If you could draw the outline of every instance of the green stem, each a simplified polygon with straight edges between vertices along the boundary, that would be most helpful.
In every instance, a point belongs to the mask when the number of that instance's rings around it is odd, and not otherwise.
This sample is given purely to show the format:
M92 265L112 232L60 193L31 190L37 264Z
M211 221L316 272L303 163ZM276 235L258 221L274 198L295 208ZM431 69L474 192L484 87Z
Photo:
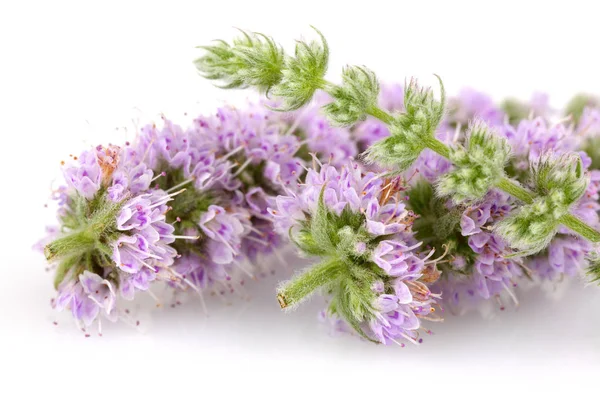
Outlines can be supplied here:
M82 254L90 250L94 249L97 240L97 236L91 233L89 229L74 232L58 239L45 246L44 253L48 261L52 261L67 256Z
M578 233L585 238L590 241L595 243L600 242L600 233L585 223L575 216L571 214L563 215L558 221L570 229Z
M375 106L372 106L367 109L367 113L372 116L380 120L386 124L389 125L394 121L394 117L384 110L380 108Z
M296 304L319 288L336 279L341 271L341 267L339 261L335 259L330 259L324 261L309 268L302 273L291 280L283 287L279 289L277 297L282 309Z
M533 202L535 195L528 190L522 187L517 183L505 177L503 177L497 185L499 189L520 200L530 205Z
M559 219L560 223L592 242L600 242L600 233L572 214L567 214ZM528 204L532 204L536 195L516 182L504 177L496 184L497 188L518 199ZM434 137L425 139L425 146L447 159L450 157L450 148L445 144ZM389 126L394 120L393 116L384 110L375 106L371 106L367 111L368 114L380 120ZM328 82L324 86L324 90L328 91L336 86Z
M442 142L434 137L430 137L425 140L425 145L432 150L442 156L448 159L449 159L450 155L450 148Z

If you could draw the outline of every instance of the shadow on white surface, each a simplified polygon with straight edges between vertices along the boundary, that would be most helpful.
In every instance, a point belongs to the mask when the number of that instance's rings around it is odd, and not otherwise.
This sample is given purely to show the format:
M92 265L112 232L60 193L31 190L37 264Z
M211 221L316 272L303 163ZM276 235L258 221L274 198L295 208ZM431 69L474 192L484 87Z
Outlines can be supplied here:
M504 311L497 310L486 318L475 312L459 316L446 313L444 323L425 322L435 333L425 337L420 347L409 344L405 347L374 345L347 334L332 335L328 327L317 320L317 313L325 304L318 295L294 312L282 312L275 298L276 283L290 275L282 272L246 284L245 299L233 293L222 298L207 296L208 316L203 313L200 300L194 296L183 296L181 305L174 306L172 290L155 291L163 303L159 308L149 295L143 293L135 301L120 303L129 309L133 325L122 322L115 324L103 323L103 337L98 336L96 325L88 329L89 337L78 331L68 312L59 313L49 307L49 300L54 295L49 274L43 272L44 265L41 256L32 255L30 267L21 266L22 275L12 283L22 288L22 297L13 309L15 321L25 330L12 332L21 338L42 337L50 343L68 343L75 348L87 349L91 346L114 345L149 342L182 352L208 348L263 357L284 353L323 356L360 357L368 353L371 359L394 359L427 361L475 358L504 363L531 364L582 362L600 363L600 313L593 311L600 302L600 290L576 280L562 282L553 290L538 288L518 292L520 303L518 308L509 307ZM137 327L133 326L137 320L141 324Z

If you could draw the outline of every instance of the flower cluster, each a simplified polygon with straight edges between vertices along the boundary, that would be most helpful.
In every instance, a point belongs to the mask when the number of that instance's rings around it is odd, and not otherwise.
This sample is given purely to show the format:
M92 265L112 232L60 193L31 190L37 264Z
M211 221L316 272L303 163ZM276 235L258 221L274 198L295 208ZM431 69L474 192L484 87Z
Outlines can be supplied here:
M358 153L348 130L331 126L316 106L288 115L274 112L267 103L258 103L241 110L228 106L220 108L215 114L198 116L189 127L185 128L163 117L161 123L143 126L134 141L123 146L100 146L77 157L63 167L66 186L56 191L60 226L52 229L42 248L49 262L56 266L57 309L70 308L75 317L88 325L98 318L100 308L110 320L116 319L118 298L132 300L136 291L149 291L151 282L163 281L176 290L201 292L206 289L230 292L243 283L244 275L254 276L265 272L263 258L277 253L285 240L274 228L274 220L268 209L279 195L295 189L311 154L339 164ZM108 289L107 303L103 306L91 298L90 286L83 285L84 272L88 284L93 277ZM323 143L324 138L335 140L336 147Z
M499 105L485 94L468 88L448 100L440 78L440 97L411 79L406 85L381 85L374 72L365 67L346 66L339 85L326 80L330 47L318 30L318 41L297 41L294 55L288 55L273 39L258 33L244 32L230 44L223 41L205 48L195 65L206 78L219 81L227 88L255 88L269 97L240 109L224 105L213 114L197 116L187 128L167 119L142 127L132 143L89 149L62 166L65 184L54 192L60 222L38 246L55 269L56 309L69 309L79 325L126 318L119 301L131 299L161 282L177 292L235 292L248 276L265 274L265 257L280 257L279 249L289 244L315 263L279 285L276 296L282 308L292 309L319 291L329 300L321 315L337 332L353 332L376 343L422 342L423 321L440 321L444 306L460 312L494 299L504 310L507 298L518 304L518 286L525 281L557 280L587 271L591 281L600 281L600 202L600 100L588 95L576 96L562 114L548 106L548 97L537 93L528 103L509 98Z
M411 230L412 214L408 212L402 199L402 180L398 178L393 180L385 179L372 172L364 172L359 164L354 162L339 168L326 164L317 169L309 169L301 191L277 197L277 209L269 209L281 231L289 231L291 239L305 256L317 257L319 262L281 285L278 291L278 298L282 308L294 307L319 289L331 296L327 314L334 318L341 318L358 333L369 340L385 343L403 340L418 341L422 318L437 319L434 315L437 297L428 287L439 276L435 268L436 260L428 260L434 251L422 252Z
M43 248L46 258L57 265L54 284L59 292L55 303L58 309L70 309L74 317L88 326L101 314L112 321L120 317L115 303L118 296L132 300L135 292L148 290L150 282L159 279L166 280L177 279L171 268L177 251L170 245L174 242L173 227L165 222L168 203L174 196L161 190L150 189L153 172L143 163L131 162L132 154L125 148L99 146L91 151L86 151L63 168L66 186L59 189L60 206L59 215L61 227L52 234L52 240Z

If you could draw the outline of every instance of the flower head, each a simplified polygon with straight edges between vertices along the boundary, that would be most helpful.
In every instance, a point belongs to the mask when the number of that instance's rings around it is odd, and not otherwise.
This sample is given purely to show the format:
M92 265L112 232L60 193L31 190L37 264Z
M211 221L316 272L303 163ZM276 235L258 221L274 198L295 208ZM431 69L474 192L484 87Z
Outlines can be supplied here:
M76 319L89 326L100 314L113 321L117 318L116 300L119 295L127 299L132 299L135 290L147 290L149 282L155 280L161 271L175 279L170 268L177 253L170 244L175 240L172 226L166 223L167 203L175 196L159 190L148 190L153 173L144 164L127 162L131 154L128 149L98 146L94 152L85 152L73 163L65 167L67 186L62 192L59 215L62 232L54 234L53 240L45 246L44 251L48 260L57 264L55 284L59 293L55 304L58 309L69 308Z
M419 317L433 313L436 296L427 289L426 278L433 276L428 270L427 257L418 252L419 245L411 232L411 219L400 196L400 180L385 180L370 172L365 174L357 163L352 163L338 169L330 165L323 165L319 171L309 169L303 188L299 193L277 197L277 209L270 210L279 228L290 227L291 239L303 254L319 257L320 262L280 287L278 297L282 308L293 307L321 287L331 294L329 313L340 317L357 332L368 339L385 343L400 340L417 341L420 322Z

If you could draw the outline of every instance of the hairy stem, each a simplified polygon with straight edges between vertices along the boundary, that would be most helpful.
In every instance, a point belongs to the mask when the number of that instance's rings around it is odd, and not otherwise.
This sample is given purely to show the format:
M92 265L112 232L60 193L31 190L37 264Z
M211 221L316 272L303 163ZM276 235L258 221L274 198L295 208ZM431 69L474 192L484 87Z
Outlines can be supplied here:
M50 261L72 255L82 254L94 248L98 237L92 233L87 228L86 230L82 230L71 233L52 242L45 247L44 252L47 260Z
M294 278L279 289L277 297L282 309L296 304L319 288L332 281L337 278L341 270L339 261L335 259L330 259L309 268L299 275Z
M600 233L572 214L567 214L560 218L559 222L588 240L595 243L600 241ZM535 194L506 177L504 177L496 184L497 188L518 199L528 204L534 202ZM450 155L450 150L448 146L436 138L429 138L425 140L426 146L440 155L448 159ZM369 114L374 117L389 125L394 118L386 112L378 108L368 110Z
M449 159L450 155L450 151L449 147L439 140L433 137L429 138L428 137L425 141L426 146L435 152L444 157L448 159Z
M367 108L367 113L372 116L380 120L388 125L389 125L393 122L394 118L394 117L384 110L378 107L373 106L368 109Z
M600 241L600 233L572 214L568 214L563 216L559 219L560 223L566 226L573 231L578 233L585 238L590 241L595 243Z
M503 177L497 185L499 189L516 198L530 205L534 201L535 194L526 189L522 187L517 183L509 179L510 178Z

